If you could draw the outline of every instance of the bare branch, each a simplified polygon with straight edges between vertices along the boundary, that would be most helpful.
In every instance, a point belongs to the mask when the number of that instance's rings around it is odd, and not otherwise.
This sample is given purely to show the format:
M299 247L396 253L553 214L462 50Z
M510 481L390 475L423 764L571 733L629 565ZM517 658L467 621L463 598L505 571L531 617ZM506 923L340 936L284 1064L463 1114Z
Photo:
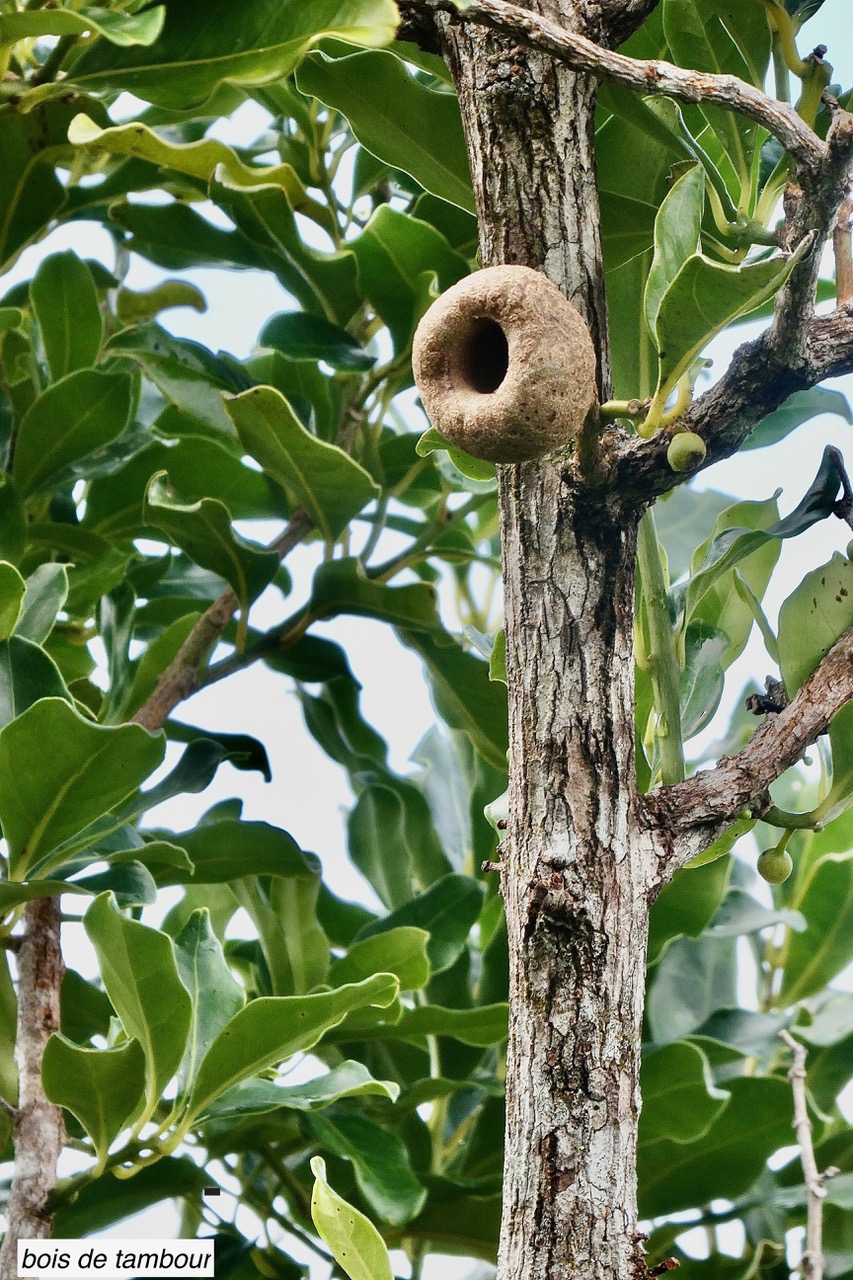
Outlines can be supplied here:
M663 61L633 59L599 45L585 37L566 30L550 20L503 0L470 0L461 11L452 0L401 0L400 10L406 16L420 12L447 13L453 21L488 26L513 37L518 43L545 52L574 70L598 79L626 86L644 93L666 96L685 103L708 105L741 114L761 125L778 140L805 172L820 170L828 148L789 105L772 98L736 76L711 74L682 68Z
M133 722L141 725L152 732L160 729L177 705L197 692L201 686L200 668L221 637L238 608L240 602L232 589L228 588L206 611L195 625L173 660L161 675L154 691L133 718ZM278 551L282 560L300 542L312 527L312 522L302 508L296 510L282 534L271 544L270 549Z
M785 1029L778 1034L792 1052L793 1062L787 1076L791 1082L794 1102L793 1126L796 1132L807 1193L807 1226L806 1241L801 1264L804 1280L822 1280L824 1269L822 1242L822 1215L823 1201L826 1195L825 1181L835 1170L821 1175L817 1168L812 1139L812 1125L808 1113L806 1093L806 1049Z
M798 759L826 728L834 715L853 698L853 628L845 633L802 685L799 691L778 714L768 715L744 748L736 755L722 757L715 767L702 771L674 786L664 787L640 798L639 805L660 849L660 864L665 879L705 849L732 824L738 814L747 811L759 816L770 806L766 788Z

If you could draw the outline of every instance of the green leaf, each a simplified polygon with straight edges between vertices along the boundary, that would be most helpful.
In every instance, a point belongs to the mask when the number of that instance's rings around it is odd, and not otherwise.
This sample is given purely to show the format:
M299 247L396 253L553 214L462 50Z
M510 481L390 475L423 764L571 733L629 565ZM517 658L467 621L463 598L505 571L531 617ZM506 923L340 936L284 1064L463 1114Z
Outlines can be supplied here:
M791 934L788 940L782 986L777 1003L783 1008L819 992L850 963L850 939L853 926L853 857L848 853L826 855L820 859L809 874L804 890L796 895L796 906L805 918L807 926L804 931Z
M305 510L326 541L336 540L350 522L378 493L377 487L366 471L342 450L313 436L303 427L285 398L271 387L258 387L226 400L226 408L246 449L283 488L294 507L300 506Z
M316 908L320 885L320 862L312 855L303 855L303 869L291 878L274 877L267 887L255 880L241 879L231 882L232 891L255 925L268 972L271 991L276 996L302 995L326 982L330 959L328 941L317 920Z
M191 504L183 504L174 497L165 472L153 476L146 493L145 512L147 522L164 532L168 538L196 563L221 577L232 587L244 616L249 606L270 583L278 568L279 557L277 552L267 550L245 540L232 529L231 515L225 505L216 499L206 498Z
M191 999L179 976L172 939L165 933L123 916L114 905L108 893L95 900L83 919L86 931L97 953L104 987L129 1037L135 1037L143 1049L146 1064L145 1111L150 1116L182 1061L191 1025L192 1010Z
M40 646L14 634L10 639L0 641L0 728L8 724L42 698L61 698L71 705L72 699L56 665Z
M4 157L0 175L0 207L4 212L0 228L0 266L5 271L25 246L42 235L65 199L65 189L53 168L62 155L68 156L67 131L71 118L85 106L87 111L101 118L107 118L103 105L81 99L74 94L69 102L58 99L38 103L25 113L9 103L0 106L0 153Z
M311 1202L311 1216L318 1233L328 1246L338 1264L350 1280L394 1280L390 1259L387 1249L378 1231L367 1218L335 1192L327 1183L325 1162L318 1155L310 1161L315 1180Z
M228 968L221 945L211 927L210 913L202 908L192 913L174 942L178 975L191 997L192 1016L185 1056L180 1073L184 1089L191 1088L201 1060L214 1040L227 1023L245 1005L245 993Z
M790 1144L790 1088L786 1080L775 1078L740 1078L729 1081L730 1101L702 1138L695 1142L680 1143L665 1139L643 1145L638 1154L639 1206L642 1217L654 1217L704 1205L718 1197L734 1200L751 1186L772 1154L781 1147Z
M77 1118L93 1142L99 1166L103 1167L111 1144L145 1099L145 1057L138 1039L132 1039L113 1049L94 1049L80 1047L60 1033L49 1038L43 1055L42 1074L46 1094L50 1101L65 1108Z
M662 1045L681 1039L695 1031L718 1009L737 1005L736 974L736 940L732 938L713 938L703 935L695 939L685 937L673 941L656 967L655 976L647 1002L649 1026L654 1043Z
M0 18L0 43L6 44L46 36L77 36L95 32L114 45L124 47L137 45L149 46L156 40L162 29L166 14L164 4L146 8L142 13L126 13L93 6L72 10L63 8L45 9L11 14Z
M252 187L264 184L282 186L292 204L299 205L305 197L304 188L291 165L263 166L249 166L243 163L232 148L213 138L205 138L197 141L173 143L137 120L103 130L85 114L74 116L69 128L68 137L72 145L96 152L137 157L163 168L208 182L220 167L223 175L241 187Z
M190 1108L194 1117L206 1111L212 1101L237 1084L298 1053L313 1047L329 1029L336 1026L353 1010L388 1006L397 997L397 981L390 975L376 974L364 982L313 995L294 997L262 997L251 1002L233 1017L214 1040L201 1063L190 1100Z
M186 281L175 279L169 279L144 291L138 291L122 288L117 292L116 309L119 319L127 324L137 324L147 322L153 319L162 311L173 308L188 307L203 314L207 309L207 302L202 292L195 286Z
M68 573L65 564L47 563L38 566L27 578L22 608L15 630L16 636L41 644L48 638L56 622L58 614L64 605L68 594Z
M436 452L444 451L461 474L472 480L485 483L495 480L496 473L494 464L475 458L447 442L435 428L429 427L418 440L416 446L418 456L427 457Z
M650 919L648 963L654 965L672 941L685 936L696 938L704 931L717 911L726 893L731 867L731 862L718 857L701 866L692 865L677 872L672 880L664 886L653 904Z
M803 423L823 414L835 414L848 423L853 423L853 413L847 399L842 393L822 387L814 387L806 391L795 392L776 410L758 423L741 447L742 451L766 447L784 438Z
M367 353L351 335L321 317L302 312L284 312L271 317L262 330L259 339L259 345L276 349L292 361L322 361L336 369L346 372L368 371L376 363L376 357Z
M683 739L687 741L707 726L719 706L724 688L723 659L730 646L729 637L721 630L701 620L689 622L685 634L685 664L680 676L679 691Z
M133 397L131 380L126 374L85 369L80 369L55 382L39 395L22 420L13 461L13 475L21 496L25 498L47 487L68 468L108 444L121 434L130 421Z
M430 282L434 279L439 293L469 274L468 262L455 251L435 228L383 203L373 214L360 236L348 243L357 260L360 281L365 295L388 327L397 351L406 350L411 340L415 326L432 299L429 293Z
M781 924L800 933L807 927L801 912L782 909L778 910L765 907L744 890L732 887L708 928L708 935L716 937L735 937L757 932Z
M699 1047L687 1041L679 1041L652 1051L643 1057L641 1072L641 1088L643 1100L639 1140L641 1144L654 1142L666 1137L677 1144L694 1142L702 1137L718 1118L728 1102L728 1094L714 1087L708 1059Z
M0 819L10 850L10 879L21 879L58 846L78 835L98 818L114 809L144 781L163 759L165 738L147 733L141 726L100 727L91 723L60 698L52 697L40 700L0 731Z
M690 257L696 254L698 248L704 204L705 178L699 165L689 168L674 184L662 205L655 221L654 234L654 255L645 290L644 311L650 331L654 334L662 301L678 273Z
M300 1085L284 1086L269 1080L257 1079L246 1081L228 1091L209 1107L204 1118L221 1119L245 1115L260 1114L281 1108L313 1112L345 1098L379 1096L395 1102L399 1094L399 1085L391 1081L377 1081L360 1061L347 1060L325 1074Z
M793 255L737 266L717 263L700 254L692 255L679 270L660 302L653 331L658 355L658 378L648 420L655 421L678 382L712 339L740 315L752 310L779 290L808 246L805 239Z
M184 418L186 432L222 438L233 447L234 437L233 427L223 407L221 391L234 389L234 382L230 368L199 344L174 338L162 327L154 323L122 331L110 340L106 351L111 355L126 355L135 359L163 396Z
M79 369L90 368L97 361L103 334L103 323L95 284L90 269L72 250L51 255L42 261L30 285L30 299L43 344L51 378L54 382Z
M482 1048L502 1043L506 1039L508 1007L504 1002L475 1008L447 1008L435 1005L427 1005L405 1010L396 1022L379 1028L374 1032L361 1032L359 1038L369 1039L380 1038L400 1039L419 1043L429 1036L446 1036L467 1045Z
M4 640L11 636L18 623L22 608L26 587L25 581L14 566L6 561L0 561L0 637Z
M789 697L793 695L834 644L853 624L853 563L836 552L828 563L810 572L787 598L780 609L778 644L781 673Z
M409 926L400 926L377 935L353 942L346 955L334 962L329 973L329 982L333 987L359 981L377 972L393 973L398 979L402 991L420 990L426 986L431 975L431 969L427 955L428 934L422 929Z
M362 927L356 936L356 942L379 935L403 926L414 926L427 931L429 935L426 951L433 973L441 972L453 965L466 946L470 931L479 916L484 894L484 887L471 877L451 874L443 877L422 893L392 913Z
M325 1150L352 1163L357 1185L372 1213L389 1224L400 1227L411 1221L423 1208L427 1193L413 1172L406 1147L398 1136L379 1126L361 1114L340 1109L333 1113L309 1114L304 1123Z
M363 790L349 816L347 827L350 858L372 886L386 907L392 910L408 902L411 897L414 856L409 832L405 822L405 809L400 797L392 788L382 785L370 785Z
M271 12L264 0L243 0L238 10L227 0L212 0L201 24L194 10L169 4L164 31L149 49L118 49L105 43L93 45L74 66L74 81L98 92L113 90L127 91L158 105L184 110L202 102L224 83L252 86L273 83L289 73L310 45L326 35L365 45L382 45L393 39L398 16L391 0L314 0L307 8L301 0L281 0Z
M163 1158L152 1166L142 1168L130 1179L118 1179L112 1176L103 1177L83 1186L74 1202L59 1207L56 1218L56 1230L63 1233L63 1238L78 1238L106 1229L125 1218L172 1197L185 1197L188 1203L197 1204L210 1181L210 1174L189 1158Z
M445 90L431 89L411 74L396 54L384 51L368 51L332 59L319 52L304 59L296 77L300 89L345 115L355 135L365 149L384 162L409 174L429 192L473 214L474 205L467 151L456 95Z
M158 879L160 884L202 884L225 883L244 876L278 876L288 879L299 878L314 880L317 874L317 866L313 856L304 854L287 832L263 822L245 822L238 819L222 819L196 827L185 833L169 833L170 841L187 852L192 866L191 870L175 867L164 868ZM155 802L149 794L148 807Z

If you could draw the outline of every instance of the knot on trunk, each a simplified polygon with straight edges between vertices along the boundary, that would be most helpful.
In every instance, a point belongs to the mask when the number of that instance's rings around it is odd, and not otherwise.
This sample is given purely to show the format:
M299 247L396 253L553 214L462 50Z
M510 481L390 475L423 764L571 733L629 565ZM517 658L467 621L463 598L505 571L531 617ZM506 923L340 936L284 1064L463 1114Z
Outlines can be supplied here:
M595 399L596 358L589 331L583 319L554 284L538 272L524 266L501 266L482 270L456 284L437 300L419 323L413 346L413 372L425 409L435 429L451 444L474 457L497 463L514 463L545 456L577 436Z

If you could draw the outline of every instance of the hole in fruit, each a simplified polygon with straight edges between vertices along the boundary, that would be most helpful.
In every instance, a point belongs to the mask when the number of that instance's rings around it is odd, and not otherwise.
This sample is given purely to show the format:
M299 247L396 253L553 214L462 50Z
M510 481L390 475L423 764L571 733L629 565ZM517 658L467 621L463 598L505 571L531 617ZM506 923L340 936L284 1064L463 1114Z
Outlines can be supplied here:
M503 330L498 323L490 319L482 319L475 322L467 341L461 348L460 371L464 382L471 388L481 394L490 394L498 389L506 376L509 366L508 342Z

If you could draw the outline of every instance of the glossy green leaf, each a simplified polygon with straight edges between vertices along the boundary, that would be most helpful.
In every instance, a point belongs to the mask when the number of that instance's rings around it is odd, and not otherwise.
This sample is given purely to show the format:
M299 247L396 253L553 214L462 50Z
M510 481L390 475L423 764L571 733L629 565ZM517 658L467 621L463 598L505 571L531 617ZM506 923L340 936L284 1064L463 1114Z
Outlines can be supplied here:
M174 943L165 933L122 915L113 904L108 893L95 900L84 918L86 931L97 953L104 987L128 1035L139 1041L145 1056L145 1110L150 1115L182 1061L190 1029L192 1012L190 995L181 982L176 964Z
M434 277L439 293L469 273L468 264L432 226L384 204L375 211L363 231L350 245L358 263L359 276L364 293L388 327L397 350L405 350L411 340L415 325L431 300L427 282Z
M103 322L94 280L88 266L71 250L44 258L30 285L30 300L38 326L52 381L57 381L76 370L90 368L97 360L103 336Z
M154 736L135 724L111 728L94 725L60 698L52 697L40 700L0 731L0 818L10 851L10 879L21 879L59 845L75 837L99 817L111 811L139 786L162 761L165 743L161 736Z
M125 13L100 7L88 6L73 10L65 8L46 8L33 11L8 14L0 19L0 43L9 43L46 36L79 36L94 32L116 46L149 46L156 40L162 29L166 13L165 5L156 5L137 13Z
M702 866L690 866L677 872L673 879L662 888L652 907L650 922L648 961L650 965L655 964L672 941L685 936L696 938L706 929L725 897L732 864L719 857Z
M10 639L0 641L0 727L7 725L34 703L43 698L60 698L71 704L71 696L56 665L44 650L38 645L14 634Z
M164 532L170 540L195 562L228 582L237 597L243 614L271 581L278 569L279 557L277 552L267 550L245 540L232 528L231 513L218 499L206 498L191 504L182 503L175 498L164 472L152 477L146 495L145 511L147 522Z
M728 893L719 910L715 915L708 929L708 935L715 937L735 937L757 932L781 924L800 933L806 928L806 922L801 912L784 909L773 909L765 907L744 890L733 886Z
M299 0L282 0L272 14L263 0L244 0L238 11L226 0L213 0L200 25L196 12L170 4L163 32L149 49L118 49L105 43L93 45L75 65L75 80L90 90L126 90L160 106L173 106L184 110L207 99L222 83L257 85L273 83L289 73L309 46L327 34L353 43L382 45L392 40L398 16L391 0L313 0L308 8Z
M424 892L390 914L364 926L356 936L356 941L382 935L401 926L414 926L429 933L426 951L433 972L439 972L451 966L458 958L467 943L470 931L477 919L483 902L483 886L471 877L458 875L447 875L434 883Z
M704 206L705 179L700 166L694 166L686 171L674 184L662 205L655 221L654 234L654 254L645 290L644 311L650 331L654 334L662 301L682 267L697 252Z
M280 876L286 879L301 878L316 879L317 867L312 855L304 854L287 832L263 822L246 822L235 819L221 819L197 827L185 833L170 833L170 840L188 854L193 869L164 868L160 878L160 884L202 884L225 883L243 876Z
M429 427L417 441L416 452L420 457L427 457L436 452L446 452L452 463L462 475L472 480L484 483L494 481L496 473L494 464L474 457L449 444L434 428Z
M241 879L231 882L232 891L255 925L269 976L269 987L274 996L303 995L326 982L330 962L329 943L317 920L316 908L320 884L320 862L312 855L303 855L304 869L290 878L276 877L266 886L256 880Z
M381 160L411 175L424 189L473 214L474 206L467 152L456 95L431 88L413 76L395 53L373 50L332 59L319 52L306 57L297 74L298 87L343 114L363 147Z
M682 1144L666 1138L643 1146L638 1156L639 1204L641 1216L654 1217L704 1205L719 1196L733 1201L750 1187L774 1152L791 1142L791 1112L790 1087L787 1081L777 1078L742 1078L729 1081L730 1099L718 1118L700 1140Z
M820 415L831 414L840 417L849 424L853 422L853 413L846 397L840 392L821 387L814 387L806 391L795 392L775 411L762 420L753 430L742 446L742 451L766 447L784 438L799 426Z
M27 497L45 488L68 468L112 442L128 425L132 408L132 385L127 375L122 373L80 369L53 383L34 402L21 423L13 465L13 476L22 497Z
M347 525L379 491L366 471L338 447L317 439L304 428L283 396L271 387L258 387L226 400L226 408L246 449L283 488L294 506L303 507L325 540L335 540Z
M306 1119L306 1125L325 1150L352 1163L358 1189L373 1214L391 1225L400 1227L411 1221L423 1207L426 1199L426 1190L413 1172L405 1146L398 1136L381 1127L363 1115L342 1110L310 1114Z
M376 1036L420 1042L426 1036L447 1036L464 1044L483 1048L503 1042L507 1035L507 1004L500 1003L469 1009L447 1008L435 1005L426 1005L404 1010L402 1016L393 1024L378 1030Z
M679 698L681 705L682 735L685 742L703 730L710 722L720 703L724 688L723 659L730 645L729 637L720 629L697 619L688 624L685 634L685 663L679 681Z
M829 562L808 573L784 602L780 610L778 643L781 672L787 693L792 696L833 645L853 624L853 563L836 552Z
M700 254L692 255L678 271L660 302L655 322L654 335L659 364L656 390L650 412L650 419L661 410L678 382L713 338L741 314L752 310L777 292L788 277L807 246L805 240L795 254L739 266L720 264Z
M184 432L223 439L233 446L234 438L233 426L223 407L221 391L235 389L231 369L200 344L174 338L159 325L153 323L124 330L111 339L107 349L110 355L126 355L137 361L147 376L184 421Z
M145 1099L145 1056L138 1040L132 1039L117 1047L109 1049L95 1049L80 1047L63 1035L53 1034L45 1047L42 1070L45 1092L50 1101L70 1111L82 1125L92 1141L100 1166L106 1161L110 1145Z
M654 980L647 1001L648 1020L652 1038L656 1044L663 1045L683 1038L695 1031L718 1009L737 1006L736 940L732 938L713 938L703 935L695 939L686 937L673 941L657 965Z
M240 1082L315 1045L325 1032L339 1024L352 1010L388 1006L397 996L397 982L389 975L378 974L358 984L339 988L334 991L299 997L273 997L256 999L235 1015L214 1040L201 1062L190 1101L191 1112L195 1115L205 1112L212 1101Z
M373 785L363 790L349 816L347 827L349 854L355 866L360 870L389 910L402 906L411 899L414 856L410 835L405 822L405 810L401 799L389 786Z
M376 363L376 357L369 354L346 332L321 317L302 312L283 312L270 318L262 329L259 340L261 346L274 348L290 359L296 361L322 361L336 369L346 372L368 371Z
M212 929L209 912L201 909L193 912L175 939L174 944L178 975L191 997L192 1015L185 1056L180 1072L183 1088L191 1088L201 1060L214 1040L228 1022L245 1004L245 993L228 968L221 944Z
M329 983L334 986L360 981L376 972L389 972L397 976L402 991L419 990L426 986L432 973L427 954L428 934L422 929L409 926L399 926L385 932L354 942L346 955L333 963L329 973Z
M327 1183L325 1162L317 1155L311 1159L311 1168L315 1179L311 1202L311 1215L317 1232L328 1246L338 1264L350 1280L395 1280L387 1248L378 1231L367 1218L335 1192Z
M210 1174L188 1158L168 1157L151 1166L142 1168L131 1179L103 1178L82 1187L76 1199L58 1210L55 1230L66 1238L80 1238L92 1233L105 1230L114 1224L168 1198L186 1198L188 1203L198 1203L205 1187L210 1186Z
M46 563L37 567L28 577L20 616L15 628L15 634L20 637L41 644L48 638L57 620L57 615L64 606L68 593L68 573L65 565L57 563Z
M13 565L5 561L0 561L0 637L4 640L11 636L18 623L22 608L26 587L25 580Z
M118 291L116 299L116 309L119 319L128 324L144 323L153 319L164 310L183 307L188 307L203 314L207 309L207 302L202 292L195 286L186 281L173 279L167 280L146 290L136 291L123 288Z
M790 935L787 945L783 980L777 1003L784 1007L819 992L850 963L850 939L853 926L853 857L846 853L827 855L820 859L809 875L803 892L797 894L796 905L807 922L806 930Z
M257 1079L246 1081L228 1091L209 1107L205 1118L224 1118L263 1113L282 1107L300 1111L315 1111L346 1098L376 1096L395 1102L399 1094L399 1086L393 1082L374 1079L363 1063L348 1059L325 1074L300 1085L281 1085L269 1080Z
M65 190L53 168L67 148L67 129L72 118L83 107L98 118L107 119L103 105L89 102L75 95L69 100L57 98L35 104L28 112L22 112L10 104L0 105L0 154L4 155L0 176L0 206L4 211L0 229L0 265L5 271L25 246L43 235L65 198Z
M68 136L72 145L107 154L134 156L156 165L208 182L220 167L231 182L247 187L264 184L282 186L292 203L298 204L304 196L304 189L291 165L259 166L244 164L232 148L213 138L174 143L138 121L102 129L86 115L80 114L71 121Z
M639 1140L642 1145L665 1137L677 1144L693 1142L702 1137L721 1114L728 1100L728 1094L714 1087L709 1062L701 1049L687 1041L679 1041L655 1050L643 1057L641 1072L641 1088L643 1100Z

